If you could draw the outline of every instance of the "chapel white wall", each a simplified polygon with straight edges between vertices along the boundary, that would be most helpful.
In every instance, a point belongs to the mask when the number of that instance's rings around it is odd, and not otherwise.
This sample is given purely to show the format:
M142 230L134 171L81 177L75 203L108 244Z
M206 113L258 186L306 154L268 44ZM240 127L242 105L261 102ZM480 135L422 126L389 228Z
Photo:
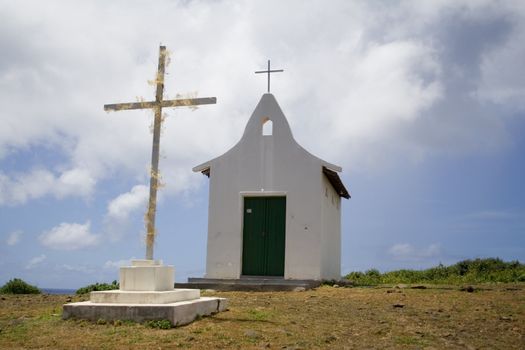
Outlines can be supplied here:
M341 244L341 198L325 176L322 177L324 191L322 198L322 223L323 227L322 252L322 270L321 274L323 279L332 280L338 280L341 276Z
M209 162L210 172L209 222L208 229L206 278L239 278L242 270L242 241L243 195L286 195L286 232L284 277L288 279L313 279L332 278L340 273L340 252L340 221L339 211L335 211L323 200L327 181L322 172L323 161L311 155L295 142L288 124L272 94L265 94L256 108L249 121L244 134L238 144L225 154ZM262 136L262 121L269 116L273 122L273 136Z

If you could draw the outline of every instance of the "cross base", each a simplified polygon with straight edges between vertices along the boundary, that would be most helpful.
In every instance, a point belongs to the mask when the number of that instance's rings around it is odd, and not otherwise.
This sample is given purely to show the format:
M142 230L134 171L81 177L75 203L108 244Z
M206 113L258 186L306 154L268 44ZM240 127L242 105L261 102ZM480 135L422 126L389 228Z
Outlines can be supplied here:
M119 275L120 279L120 291L168 291L174 289L174 282L175 270L173 266L163 266L161 260L132 260L130 266L121 267Z
M197 299L164 304L121 304L84 302L65 304L63 307L62 319L76 318L97 321L102 320L106 321L125 320L129 320L137 322L144 322L150 320L169 320L173 326L180 326L190 323L199 317L211 315L226 310L228 305L228 300L224 298L208 297L202 297Z
M132 266L120 267L120 290L90 292L90 301L67 304L63 305L63 319L74 318L86 319L96 321L101 319L106 321L123 320L131 320L137 322L142 322L150 320L168 320L175 326L182 325L190 323L198 317L210 315L226 310L228 303L228 299L213 297L201 297L199 289L174 289L174 266L163 266L161 261L147 260L132 260Z
M173 289L169 291L129 291L115 290L92 292L90 295L90 301L93 303L98 303L105 304L109 303L114 304L164 304L199 299L200 297L200 290L190 289Z

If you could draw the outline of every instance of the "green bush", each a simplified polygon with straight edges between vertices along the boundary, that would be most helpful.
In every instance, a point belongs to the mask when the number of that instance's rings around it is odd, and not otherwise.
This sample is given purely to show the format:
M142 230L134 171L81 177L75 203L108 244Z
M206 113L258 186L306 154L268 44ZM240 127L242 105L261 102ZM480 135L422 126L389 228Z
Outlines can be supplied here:
M344 277L350 281L355 285L368 286L383 284L391 284L404 283L409 284L420 283L451 284L474 283L500 282L505 283L525 282L525 265L517 261L505 262L498 258L487 258L485 259L464 260L450 266L439 265L425 270L409 270L405 269L387 272L382 274L377 269L372 269L365 272L352 272Z
M97 291L114 290L119 289L119 284L115 279L111 284L105 283L97 283L86 286L78 289L75 293L79 295L88 293L93 291Z
M146 324L144 325L150 328L165 329L169 329L173 327L172 323L168 320L164 320L166 319L162 320L153 320L147 321L143 324Z
M6 283L5 285L0 288L0 294L39 294L42 292L35 286L33 286L20 279L14 278Z

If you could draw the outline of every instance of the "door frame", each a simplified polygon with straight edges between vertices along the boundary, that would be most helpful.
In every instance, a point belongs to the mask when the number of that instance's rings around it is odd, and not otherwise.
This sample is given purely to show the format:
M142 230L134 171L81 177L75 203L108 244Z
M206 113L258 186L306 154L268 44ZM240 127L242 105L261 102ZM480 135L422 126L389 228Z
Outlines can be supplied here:
M288 212L288 204L287 191L266 191L262 190L260 191L243 191L239 192L239 206L238 210L240 223L239 242L240 242L238 250L240 252L239 257L239 271L238 273L239 279L242 275L243 261L243 242L244 238L243 234L244 230L244 201L245 197L286 197L285 220L285 238L284 271L283 278L286 278L287 272L286 258L287 252L287 245Z

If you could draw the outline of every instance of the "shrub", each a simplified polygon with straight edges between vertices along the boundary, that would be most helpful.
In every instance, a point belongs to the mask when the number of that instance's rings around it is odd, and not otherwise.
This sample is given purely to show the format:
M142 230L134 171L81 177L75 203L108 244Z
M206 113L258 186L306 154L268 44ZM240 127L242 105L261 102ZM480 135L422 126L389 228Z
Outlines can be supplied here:
M387 272L382 274L377 269L372 269L365 272L352 272L344 277L351 281L356 285L366 286L382 284L412 283L441 283L450 284L473 283L498 282L508 283L519 282L525 282L525 265L518 261L506 262L498 258L488 258L484 259L464 260L450 266L439 265L425 270L407 270L405 269Z
M416 282L424 279L424 275L422 271L419 271L402 269L402 270L393 271L385 273L381 277L381 282L384 283L416 283Z
M39 294L42 292L35 286L33 286L20 279L14 278L6 283L5 285L0 288L0 294Z
M162 320L153 320L147 321L143 324L146 324L144 325L150 328L165 329L169 329L173 327L172 323L168 320L164 320L166 319Z
M111 284L105 283L98 283L93 284L80 288L76 291L76 294L85 294L94 291L114 290L119 289L119 284L115 279Z

